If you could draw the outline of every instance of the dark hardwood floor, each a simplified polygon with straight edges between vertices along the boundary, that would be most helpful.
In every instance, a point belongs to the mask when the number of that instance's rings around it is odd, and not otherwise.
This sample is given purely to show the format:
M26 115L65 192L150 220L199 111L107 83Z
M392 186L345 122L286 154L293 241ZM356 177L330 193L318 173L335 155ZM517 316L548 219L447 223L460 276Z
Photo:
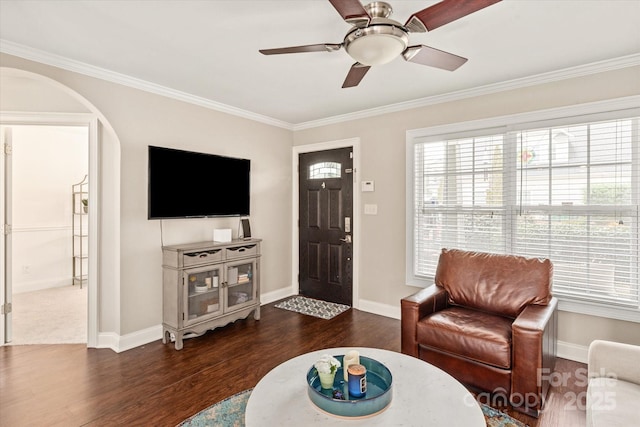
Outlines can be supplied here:
M41 345L0 347L0 426L174 426L195 413L224 398L256 385L260 378L281 362L310 351L330 347L375 347L400 352L400 321L352 309L330 320L324 320L275 308L273 303L263 306L261 320L256 322L252 317L209 332L201 337L185 340L183 349L177 352L172 344L165 345L158 341L118 354L108 349L88 349L83 345ZM556 375L567 377L569 381L556 381L541 417L536 419L514 412L507 407L501 409L532 427L582 426L586 423L583 399L585 388L576 373L586 365L559 358Z

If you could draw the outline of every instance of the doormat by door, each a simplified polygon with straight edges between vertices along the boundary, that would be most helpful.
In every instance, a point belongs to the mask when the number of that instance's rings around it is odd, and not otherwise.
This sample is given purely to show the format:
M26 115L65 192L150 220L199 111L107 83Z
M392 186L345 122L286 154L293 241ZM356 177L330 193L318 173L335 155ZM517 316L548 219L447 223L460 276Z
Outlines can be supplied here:
M350 306L346 305L323 301L301 296L296 296L275 305L275 307L308 315L324 319L330 319L350 308Z

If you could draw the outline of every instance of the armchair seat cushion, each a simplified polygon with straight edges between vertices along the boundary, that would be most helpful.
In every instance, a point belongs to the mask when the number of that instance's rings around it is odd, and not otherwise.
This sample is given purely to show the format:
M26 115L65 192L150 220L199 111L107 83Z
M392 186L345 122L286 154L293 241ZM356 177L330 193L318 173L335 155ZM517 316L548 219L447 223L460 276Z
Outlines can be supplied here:
M612 427L638 425L640 396L640 346L623 343L601 340L595 340L590 344L588 356L588 372L589 380L586 398L586 427Z
M638 422L638 416L639 412L638 405L640 401L640 385L625 381L609 377L603 378L594 378L589 381L587 393L588 411L588 426L618 427L631 426Z
M428 347L443 352L460 356L484 364L504 369L511 369L511 341L512 319L476 310L454 306L437 312L420 319L417 325L417 341L419 345Z

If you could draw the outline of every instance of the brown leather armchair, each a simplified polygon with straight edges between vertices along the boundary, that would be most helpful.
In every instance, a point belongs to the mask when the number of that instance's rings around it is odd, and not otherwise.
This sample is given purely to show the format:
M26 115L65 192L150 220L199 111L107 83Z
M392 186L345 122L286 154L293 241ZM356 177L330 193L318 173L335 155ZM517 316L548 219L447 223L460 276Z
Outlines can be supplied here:
M401 347L403 353L417 357L441 368L470 388L491 393L492 399L503 397L518 411L538 417L549 389L549 379L555 364L557 320L557 299L551 295L553 268L551 261L511 255L492 254L451 249L442 249L435 277L435 284L401 300Z

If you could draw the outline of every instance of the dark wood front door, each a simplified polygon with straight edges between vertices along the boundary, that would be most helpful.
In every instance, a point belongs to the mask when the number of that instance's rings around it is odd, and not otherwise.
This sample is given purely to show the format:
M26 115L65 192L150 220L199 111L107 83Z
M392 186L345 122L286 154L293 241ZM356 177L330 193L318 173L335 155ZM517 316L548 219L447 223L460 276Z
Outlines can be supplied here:
M299 294L310 297L343 304L352 305L352 284L353 194L353 169L352 148L349 147L326 151L299 154Z

